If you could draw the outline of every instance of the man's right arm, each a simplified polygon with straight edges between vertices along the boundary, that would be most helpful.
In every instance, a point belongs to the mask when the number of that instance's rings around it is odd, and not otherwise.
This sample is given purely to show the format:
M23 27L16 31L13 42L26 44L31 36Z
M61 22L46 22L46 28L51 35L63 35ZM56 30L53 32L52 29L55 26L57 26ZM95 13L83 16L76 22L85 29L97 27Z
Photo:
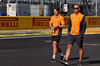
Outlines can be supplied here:
M52 19L50 19L50 24L49 22L50 29L52 26Z
M50 26L51 30L53 27L51 23Z
M58 26L53 26L53 22L51 17L50 24L51 25L49 25L52 30L53 30L57 27L60 27Z

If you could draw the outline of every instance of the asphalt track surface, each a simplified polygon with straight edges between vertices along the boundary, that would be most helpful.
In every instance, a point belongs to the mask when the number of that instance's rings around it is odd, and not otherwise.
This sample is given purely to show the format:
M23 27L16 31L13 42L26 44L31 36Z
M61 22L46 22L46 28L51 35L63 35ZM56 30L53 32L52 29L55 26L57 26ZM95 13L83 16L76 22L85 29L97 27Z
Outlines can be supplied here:
M57 53L56 60L58 62L54 63L49 63L50 58L51 60L52 52L52 48L51 37L35 37L31 38L24 38L20 39L22 38L10 39L6 39L0 40L0 66L65 66L59 62L60 58L58 57L60 57L59 53ZM82 66L100 66L100 34L92 34L90 35L85 35L84 38L84 52L83 61L84 65ZM72 51L70 56L69 61L70 66L77 66L78 60L78 48L77 44L74 44L72 48ZM59 45L63 52L65 55L65 53L67 46L67 41L68 37L66 36L62 36Z

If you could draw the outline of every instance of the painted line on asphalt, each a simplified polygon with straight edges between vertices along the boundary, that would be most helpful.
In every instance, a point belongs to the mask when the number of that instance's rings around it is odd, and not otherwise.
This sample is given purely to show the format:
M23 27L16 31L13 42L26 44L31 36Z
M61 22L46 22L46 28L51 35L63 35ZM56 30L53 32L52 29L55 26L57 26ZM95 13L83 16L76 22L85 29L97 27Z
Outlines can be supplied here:
M37 35L37 36L15 36L15 37L0 37L0 40L2 40L2 39L23 39L23 38L42 38L42 37L51 37L52 35ZM62 36L67 36L67 34L63 34ZM92 35L92 34L85 34L85 35ZM94 34L93 34L94 35Z
M43 32L39 33L35 33L25 34L12 34L0 35L0 39L10 39L23 38L32 38L45 37L50 37L52 32ZM62 36L67 36L67 32L65 31L63 31L62 34ZM85 35L89 35L94 34L92 35L96 34L100 34L100 33L85 33Z
M100 44L88 44L84 43L83 45L90 46L96 46L100 45ZM46 40L45 42L49 43L53 42L51 40ZM66 44L67 42L68 41L64 42L61 41L60 43L62 43ZM76 43L75 42L75 44L76 44Z
M25 34L10 34L0 35L0 37L17 37L30 36L36 36L47 35L51 35L51 32L45 32L41 33L37 33ZM87 34L100 34L100 33L84 33ZM66 34L68 33L63 31L62 34Z

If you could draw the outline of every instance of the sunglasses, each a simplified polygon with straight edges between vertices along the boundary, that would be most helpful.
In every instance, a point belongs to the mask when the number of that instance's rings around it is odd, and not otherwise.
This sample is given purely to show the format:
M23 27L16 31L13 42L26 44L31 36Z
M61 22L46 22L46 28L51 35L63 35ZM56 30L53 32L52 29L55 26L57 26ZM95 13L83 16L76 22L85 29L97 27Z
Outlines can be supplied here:
M80 9L78 8L72 8L75 9Z

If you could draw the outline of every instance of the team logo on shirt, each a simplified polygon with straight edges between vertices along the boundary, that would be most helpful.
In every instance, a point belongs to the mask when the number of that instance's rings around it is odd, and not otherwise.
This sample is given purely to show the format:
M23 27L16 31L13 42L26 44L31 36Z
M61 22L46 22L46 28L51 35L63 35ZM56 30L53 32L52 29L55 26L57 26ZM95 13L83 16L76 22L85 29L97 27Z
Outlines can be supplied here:
M59 22L59 20L56 21Z
M80 20L80 18L77 19Z

